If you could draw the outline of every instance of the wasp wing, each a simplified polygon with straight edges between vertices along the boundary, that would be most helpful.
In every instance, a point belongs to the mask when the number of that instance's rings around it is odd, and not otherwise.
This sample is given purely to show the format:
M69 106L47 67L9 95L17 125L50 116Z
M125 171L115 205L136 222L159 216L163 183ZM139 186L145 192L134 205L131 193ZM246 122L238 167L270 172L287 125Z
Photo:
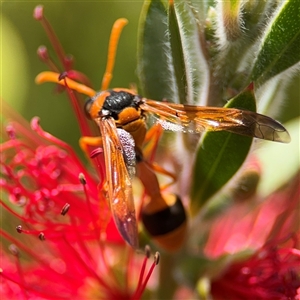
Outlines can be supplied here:
M290 137L288 132L280 123L269 117L264 115L249 111L230 108L204 107L169 103L150 100L145 99L144 103L141 106L142 109L153 114L156 118L156 122L160 123L165 130L178 131L196 133L207 131L226 131L257 138L262 139L286 143L290 142Z
M119 138L118 131L112 118L101 118L98 123L102 136L106 170L106 177L108 184L108 192L111 210L115 223L122 237L134 248L138 248L138 239L137 224L134 203L132 190L131 177L134 174L129 174L124 158L123 146ZM130 150L126 150L125 157L129 156L128 151ZM132 170L132 165L130 165L128 170Z
M124 161L129 175L132 180L135 175L136 167L136 158L135 143L133 138L130 133L129 133L125 130L121 128L117 128L117 132L118 134L119 140L122 146L123 154Z

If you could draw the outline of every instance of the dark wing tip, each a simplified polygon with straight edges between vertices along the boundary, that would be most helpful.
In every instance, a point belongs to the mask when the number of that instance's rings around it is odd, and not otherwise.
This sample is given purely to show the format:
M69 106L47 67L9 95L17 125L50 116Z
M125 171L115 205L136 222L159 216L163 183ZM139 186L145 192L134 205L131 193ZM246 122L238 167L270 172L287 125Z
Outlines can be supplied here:
M119 232L123 238L132 248L136 249L139 247L138 240L137 224L134 211L120 218L116 215L114 216L114 220L117 228Z
M284 129L284 131L275 131L274 134L274 141L284 143L289 143L291 142L291 138L287 130Z
M283 125L277 121L269 117L263 115L257 114L255 116L255 127L254 129L255 133L255 137L267 140L284 143L289 143L291 140L289 133Z

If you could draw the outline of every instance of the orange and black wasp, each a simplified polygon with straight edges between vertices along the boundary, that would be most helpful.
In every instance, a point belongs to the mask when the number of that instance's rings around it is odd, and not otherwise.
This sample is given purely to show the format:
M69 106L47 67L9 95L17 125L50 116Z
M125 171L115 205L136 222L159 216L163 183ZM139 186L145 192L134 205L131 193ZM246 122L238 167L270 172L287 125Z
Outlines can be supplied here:
M146 161L143 154L143 144L152 136L156 129L161 129L184 132L199 133L206 131L225 131L257 138L279 142L289 142L290 138L288 132L281 124L269 117L253 112L231 108L203 107L150 100L139 95L134 89L118 88L109 89L118 41L123 27L127 24L127 19L118 19L115 23L111 33L106 70L104 75L100 92L96 92L92 89L68 78L59 81L60 74L52 72L44 72L38 75L36 81L40 83L49 81L61 84L80 93L90 96L85 105L86 114L96 122L100 130L100 137L82 137L80 141L81 146L86 152L88 144L102 147L104 151L106 178L106 185L111 211L116 225L123 238L134 248L138 248L138 229L132 189L132 178L137 174L143 185L149 200L142 210L141 217L146 229L155 240L166 249L172 251L180 247L183 242L186 232L186 212L178 195L162 193L155 171L165 172ZM148 131L145 117L150 114L155 118L157 124Z

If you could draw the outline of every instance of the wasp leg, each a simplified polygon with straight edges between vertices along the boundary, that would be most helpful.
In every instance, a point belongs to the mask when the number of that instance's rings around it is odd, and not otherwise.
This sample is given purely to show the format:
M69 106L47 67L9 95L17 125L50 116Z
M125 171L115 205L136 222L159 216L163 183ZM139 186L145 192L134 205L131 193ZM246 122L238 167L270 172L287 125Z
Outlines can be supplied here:
M177 178L175 174L169 171L168 171L162 167L158 164L154 162L151 163L147 161L143 162L148 165L149 168L155 172L163 175L167 177L171 178L171 181L167 183L160 187L161 190L164 190L174 184L177 180Z
M90 163L94 165L97 171L100 179L105 177L105 171L104 167L101 163L93 161L92 159L93 155L91 155L94 148L98 149L103 147L102 137L98 136L99 137L92 137L84 136L79 139L79 145L81 149L84 153ZM105 181L102 181L102 188Z
M88 158L90 161L90 147L97 147L102 148L103 144L102 139L102 137L90 137L84 136L79 139L79 145L81 149L85 154Z
M158 143L163 132L163 129L161 125L159 124L154 124L147 132L144 140L143 149L143 156L147 161L152 162L153 162L154 158L158 145Z
M177 179L176 175L173 173L168 171L162 167L158 164L154 162L154 158L158 145L159 140L163 132L163 127L159 124L155 124L148 130L145 139L143 150L143 161L147 164L149 168L158 173L166 176L170 178L171 178L171 182L170 182L166 184L161 187L161 190L163 190L175 183Z

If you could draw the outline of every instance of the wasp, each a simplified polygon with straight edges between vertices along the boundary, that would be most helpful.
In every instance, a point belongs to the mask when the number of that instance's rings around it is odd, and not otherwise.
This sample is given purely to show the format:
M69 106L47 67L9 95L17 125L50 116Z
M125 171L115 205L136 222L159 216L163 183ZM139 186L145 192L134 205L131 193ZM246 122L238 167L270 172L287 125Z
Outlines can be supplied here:
M130 246L138 249L138 226L132 190L132 180L135 175L141 180L149 201L142 207L141 218L145 228L161 246L170 251L177 250L183 242L186 234L187 224L186 212L179 196L174 194L162 192L155 172L163 169L156 168L143 156L143 146L157 128L174 131L198 133L206 131L225 131L262 139L280 142L289 142L290 138L288 132L281 124L269 117L253 112L231 108L205 107L172 103L164 101L156 101L142 97L134 89L118 88L108 89L111 81L118 41L123 28L127 24L127 19L118 19L112 29L109 46L106 70L103 78L100 92L96 92L92 89L68 78L60 79L60 74L53 72L41 72L36 79L36 83L49 82L54 82L65 86L89 97L85 105L85 111L89 118L93 119L99 127L101 136L97 137L81 137L80 146L87 152L87 145L96 145L103 148L105 161L106 181L106 187L111 211L116 225L121 235ZM150 114L156 119L156 124L151 128L147 129L146 118Z

